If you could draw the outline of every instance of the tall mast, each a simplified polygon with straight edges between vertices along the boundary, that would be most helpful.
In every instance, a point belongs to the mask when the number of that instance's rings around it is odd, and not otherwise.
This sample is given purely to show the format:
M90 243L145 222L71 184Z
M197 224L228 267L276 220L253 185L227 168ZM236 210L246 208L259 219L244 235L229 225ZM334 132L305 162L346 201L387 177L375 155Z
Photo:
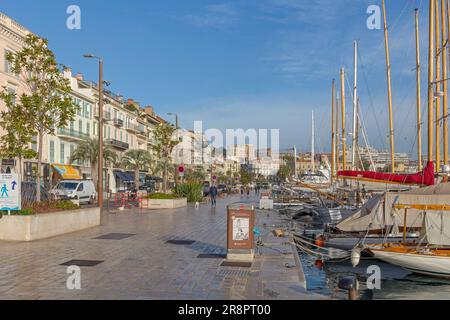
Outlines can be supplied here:
M386 53L387 76L388 92L389 117L390 138L391 160L392 173L395 173L395 162L394 135L393 120L392 97L391 74L391 68L390 59L389 46L388 33L387 20L386 15L385 0L383 0L382 3L383 10L384 26L385 49Z
M314 109L312 112L312 139L311 143L312 143L311 147L312 149L311 162L312 172L315 172L315 134L314 117Z
M417 91L417 137L418 159L418 171L422 171L422 140L421 105L421 88L420 84L421 76L420 53L419 27L419 13L417 7L415 10L415 20L416 42L416 69Z
M435 0L430 0L429 9L429 40L428 63L428 161L431 162L433 161L433 138L434 140L433 132L434 126L433 128L434 113L433 115L434 107L434 92L433 88L434 74L434 24L435 20L434 16L435 12Z
M443 87L443 122L443 157L444 165L448 165L448 132L448 84L447 80L448 66L448 52L446 47L448 44L447 14L446 13L448 9L446 6L446 1L448 5L448 1L442 0L441 3L442 42L442 55Z
M441 30L440 25L440 21L439 0L434 0L435 2L435 40L435 54L436 72L435 79L436 83L435 100L436 101L435 110L436 115L435 122L436 138L435 136L436 144L436 153L435 157L436 161L436 172L439 172L440 168L441 160L441 136L440 132L441 110L441 100L440 96L442 84L441 79L441 47L440 43L441 39L440 32Z
M357 79L358 57L357 58L358 51L358 45L356 39L354 42L354 77L353 98L353 130L352 141L353 139L352 148L352 170L355 170L356 160L355 161L356 155L356 150L358 142L357 139L357 105Z
M336 171L336 175L337 177L337 173L340 169L340 163L339 158L340 154L339 149L340 126L339 124L340 116L339 118L340 104L339 93L336 93L335 100L336 98L336 108L335 127L335 133L336 131L335 138L335 157Z
M341 102L342 132L342 138L341 136L342 142L342 156L343 160L342 161L342 166L343 164L342 170L346 170L346 134L345 113L345 73L344 68L341 68L340 79L341 77Z
M332 121L331 119L332 128L331 157L331 182L333 183L334 178L335 174L335 160L336 154L335 156L336 146L336 140L335 134L336 130L335 125L335 107L336 109L335 100L335 79L333 79L332 82Z

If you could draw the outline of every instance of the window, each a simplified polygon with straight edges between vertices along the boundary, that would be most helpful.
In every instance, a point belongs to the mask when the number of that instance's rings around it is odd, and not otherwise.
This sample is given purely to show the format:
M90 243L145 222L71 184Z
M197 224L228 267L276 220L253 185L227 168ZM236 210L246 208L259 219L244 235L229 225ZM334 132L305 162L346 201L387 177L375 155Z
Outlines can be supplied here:
M50 141L50 146L49 150L50 154L50 162L53 163L55 162L55 145L54 141Z
M111 129L112 128L108 127L108 139L112 138L111 137Z
M90 135L90 124L88 121L86 124L86 134Z
M114 139L117 140L117 132L118 132L116 128L114 131Z
M77 115L81 116L82 110L82 103L80 99L76 99L75 102L76 100L76 105L78 106L77 111Z
M8 86L7 90L8 92L9 93L16 94L17 90L17 88L12 86ZM16 97L14 97L12 103L13 101L13 105L17 104L16 103Z
M98 135L97 130L97 124L95 121L93 124L93 135Z
M74 145L70 145L70 158L73 154L75 149L75 146Z
M76 190L80 192L84 190L84 185L85 184L81 183L78 188L78 189Z
M65 146L62 142L60 145L60 162L61 164L65 164Z
M79 120L79 133L83 133L83 125L82 120Z
M126 134L126 143L130 142L129 141L129 136L127 132Z
M7 54L12 51L10 51L6 49L4 51L4 69L5 73L12 74L12 67L11 63L7 60Z
M120 141L123 142L123 133L124 132L120 131Z
M73 132L74 130L75 123L76 122L72 121L70 123L70 131Z

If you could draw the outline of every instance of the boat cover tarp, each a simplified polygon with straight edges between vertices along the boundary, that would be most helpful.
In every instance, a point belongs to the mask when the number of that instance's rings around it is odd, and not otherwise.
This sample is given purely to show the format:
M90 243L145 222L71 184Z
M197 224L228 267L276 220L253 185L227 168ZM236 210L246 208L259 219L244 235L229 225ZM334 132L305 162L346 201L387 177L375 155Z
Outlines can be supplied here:
M420 188L408 191L398 192L389 192L384 194L384 196L376 197L370 200L355 214L339 223L336 227L340 230L346 232L365 232L369 230L379 230L385 227L404 227L404 210L394 209L394 205L398 204L407 205L429 205L450 204L450 183L442 183L437 185L428 187ZM423 226L424 220L424 211L415 209L408 209L406 223L406 228L415 228L419 229Z
M395 174L385 173L370 171L339 171L338 176L343 178L368 179L383 182L390 182L394 183L407 184L427 186L431 186L435 184L434 173L434 162L428 162L427 165L422 172L415 174Z
M431 211L427 213L425 219L425 228L427 243L435 245L450 245L450 216L447 212L443 212Z

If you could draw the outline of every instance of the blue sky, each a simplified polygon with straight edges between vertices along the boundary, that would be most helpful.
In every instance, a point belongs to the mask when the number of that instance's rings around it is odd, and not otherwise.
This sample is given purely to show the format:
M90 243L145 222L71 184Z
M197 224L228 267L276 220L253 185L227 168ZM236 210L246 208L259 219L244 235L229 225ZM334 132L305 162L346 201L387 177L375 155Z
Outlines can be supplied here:
M381 0L272 0L220 1L170 0L166 1L132 0L125 1L93 0L2 0L0 10L34 32L48 39L60 62L72 67L74 72L82 72L86 78L96 80L97 70L93 62L82 58L83 53L92 52L105 58L105 78L112 83L112 91L135 99L143 105L152 104L158 113L178 112L183 126L191 128L194 120L204 120L204 128L280 128L282 148L295 145L302 151L310 150L310 124L311 110L315 109L317 120L317 150L329 150L331 79L339 77L339 68L345 65L349 84L353 78L353 39L360 42L361 67L359 77L361 103L370 142L378 148L387 148L387 101L383 31L366 29L367 7L372 4L381 5ZM423 76L426 82L427 0L387 0L387 13L390 35L397 150L415 154L415 89L414 8L420 6ZM66 8L73 3L81 7L82 30L68 30L66 26ZM348 123L351 119L351 92L347 89ZM425 102L426 92L423 88L423 98Z

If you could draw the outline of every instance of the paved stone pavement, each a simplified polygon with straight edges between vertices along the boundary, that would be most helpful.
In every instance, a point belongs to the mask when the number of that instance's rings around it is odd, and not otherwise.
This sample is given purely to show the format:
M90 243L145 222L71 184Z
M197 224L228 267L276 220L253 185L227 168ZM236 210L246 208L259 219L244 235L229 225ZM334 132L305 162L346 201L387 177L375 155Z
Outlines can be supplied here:
M266 248L262 248L262 254L257 256L251 268L221 267L222 258L197 258L200 253L226 254L226 205L240 200L239 195L219 200L216 210L204 204L198 210L191 206L182 209L149 211L136 209L108 214L103 226L54 238L28 243L0 242L0 299L168 299L321 299L325 297L307 293L303 287L301 271L288 238L275 238L271 232L274 227L284 225L275 213L257 211L257 224L261 227ZM68 276L67 267L60 265L71 260L95 260L103 262L93 267L81 267L81 290L67 290L66 283ZM122 233L133 235L121 240L94 239L108 233ZM170 239L195 240L193 245L177 245L166 243Z

